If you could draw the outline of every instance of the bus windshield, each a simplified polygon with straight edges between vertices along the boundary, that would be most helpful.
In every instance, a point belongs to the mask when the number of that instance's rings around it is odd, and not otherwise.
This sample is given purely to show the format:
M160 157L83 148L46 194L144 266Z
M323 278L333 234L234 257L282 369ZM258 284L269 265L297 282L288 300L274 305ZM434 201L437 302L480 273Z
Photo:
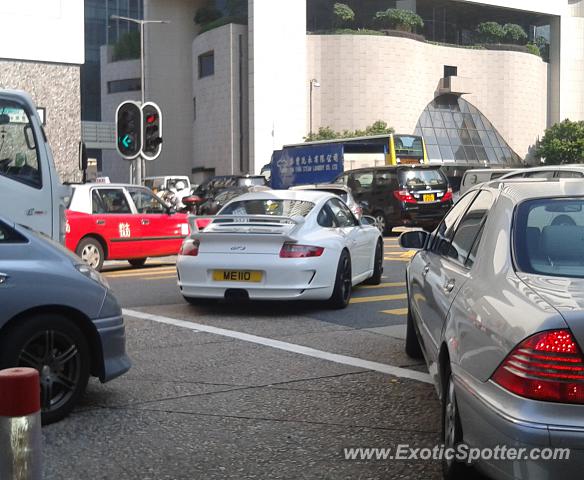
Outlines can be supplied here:
M394 138L395 150L397 155L401 154L404 155L418 155L423 156L424 154L423 150L422 137L418 136L399 135L395 135Z

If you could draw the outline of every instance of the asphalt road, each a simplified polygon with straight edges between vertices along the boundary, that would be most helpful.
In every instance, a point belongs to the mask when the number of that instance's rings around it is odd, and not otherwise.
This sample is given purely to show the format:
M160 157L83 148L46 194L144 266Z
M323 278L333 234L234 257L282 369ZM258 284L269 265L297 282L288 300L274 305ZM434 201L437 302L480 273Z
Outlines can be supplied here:
M384 283L378 287L358 287L347 310L331 311L316 303L285 303L217 304L199 308L186 304L178 292L173 259L151 260L143 269L134 269L120 262L107 266L105 274L126 311L128 351L134 367L122 377L104 385L92 379L82 402L68 419L43 429L45 479L372 479L440 479L440 464L434 461L412 460L345 460L344 449L355 447L397 448L400 443L415 447L432 447L440 442L440 406L423 364L407 357L403 351L406 311L404 272L410 253L399 248L396 237L386 238Z

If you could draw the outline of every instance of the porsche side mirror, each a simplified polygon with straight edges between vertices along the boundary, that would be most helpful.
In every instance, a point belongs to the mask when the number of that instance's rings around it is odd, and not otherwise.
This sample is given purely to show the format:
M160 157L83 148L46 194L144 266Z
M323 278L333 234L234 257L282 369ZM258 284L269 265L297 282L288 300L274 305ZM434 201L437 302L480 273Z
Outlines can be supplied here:
M426 243L427 239L429 235L428 232L420 230L413 231L407 232L401 234L399 239L399 243L402 248L411 249L422 249Z

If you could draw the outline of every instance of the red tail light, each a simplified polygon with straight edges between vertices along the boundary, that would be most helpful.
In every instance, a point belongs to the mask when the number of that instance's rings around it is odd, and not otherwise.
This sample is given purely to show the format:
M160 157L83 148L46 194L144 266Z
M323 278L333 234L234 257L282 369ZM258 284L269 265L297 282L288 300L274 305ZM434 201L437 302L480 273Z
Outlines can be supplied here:
M442 202L451 201L453 198L452 191L453 190L449 187L441 199Z
M394 195L397 200L402 202L409 203L417 203L417 200L408 192L410 191L403 189L405 190L397 190L393 192Z
M186 256L198 256L199 250L200 240L194 240L186 239L183 243L179 252L179 255Z
M520 396L536 400L566 403L584 403L584 358L570 331L566 329L542 332L532 336L520 343L507 357L494 373L492 379L499 385Z
M280 258L298 258L317 257L321 256L324 251L323 247L312 246L302 245L291 243L284 243L281 249L280 254Z

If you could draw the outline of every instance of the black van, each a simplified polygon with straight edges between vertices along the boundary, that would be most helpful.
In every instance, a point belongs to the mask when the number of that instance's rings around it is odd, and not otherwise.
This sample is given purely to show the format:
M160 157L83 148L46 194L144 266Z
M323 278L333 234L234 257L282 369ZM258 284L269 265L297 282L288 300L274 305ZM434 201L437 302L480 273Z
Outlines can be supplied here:
M402 166L387 166L356 169L342 174L334 181L351 187L353 195L357 202L361 203L365 213L374 216L385 234L389 234L394 227L403 226L421 227L428 230L433 230L453 204L452 195L447 178L438 166L404 165Z

